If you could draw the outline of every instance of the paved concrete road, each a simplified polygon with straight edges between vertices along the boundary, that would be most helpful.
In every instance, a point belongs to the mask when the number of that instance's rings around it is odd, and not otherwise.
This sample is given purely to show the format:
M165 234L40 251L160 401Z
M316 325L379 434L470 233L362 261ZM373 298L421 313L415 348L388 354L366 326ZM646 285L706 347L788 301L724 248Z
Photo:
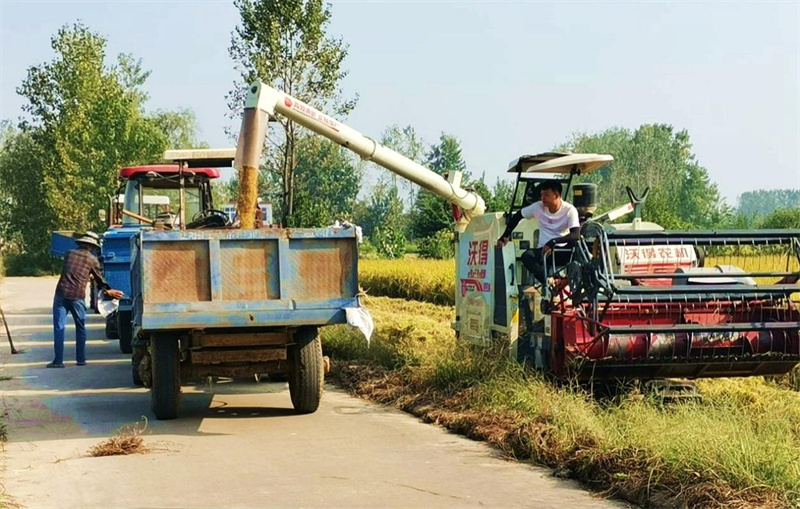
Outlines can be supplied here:
M2 302L18 349L25 352L11 357L4 334L0 333L0 374L14 378L0 382L9 424L9 439L3 455L3 484L8 495L25 507L356 507L620 507L593 497L574 484L553 478L548 471L501 459L490 447L452 434L394 410L370 404L329 387L320 410L312 415L294 416L285 384L243 381L185 388L180 419L162 422L152 419L147 391L131 386L129 358L118 351L117 341L105 341L102 317L89 315L88 367L74 366L74 328L68 326L65 370L44 369L52 358L51 301L56 280L52 278L7 278L2 289ZM147 416L146 443L153 451L143 455L92 458L86 450L114 433L118 427L138 421Z

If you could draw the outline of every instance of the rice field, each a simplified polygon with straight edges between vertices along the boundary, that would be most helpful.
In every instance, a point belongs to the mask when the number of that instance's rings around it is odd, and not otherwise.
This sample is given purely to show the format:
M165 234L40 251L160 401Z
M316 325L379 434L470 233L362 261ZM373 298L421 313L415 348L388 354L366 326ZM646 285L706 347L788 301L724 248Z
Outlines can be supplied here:
M414 300L442 305L454 305L455 285L455 260L431 260L406 258L397 260L359 260L359 279L361 287L370 295ZM718 265L733 265L749 272L780 271L800 271L797 260L793 258L787 266L787 259L784 255L771 254L762 256L735 256L729 255L706 258L705 267L712 267ZM756 278L759 283L767 284L776 282L779 278Z
M392 297L419 301L442 305L454 305L455 285L455 269L454 260L437 260L404 258L397 260L359 260L359 283L368 295Z

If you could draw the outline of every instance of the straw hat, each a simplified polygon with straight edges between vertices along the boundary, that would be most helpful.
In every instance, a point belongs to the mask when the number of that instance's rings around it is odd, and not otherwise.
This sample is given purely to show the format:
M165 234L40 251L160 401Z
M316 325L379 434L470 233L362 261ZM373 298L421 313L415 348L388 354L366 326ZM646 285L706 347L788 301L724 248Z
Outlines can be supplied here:
M87 232L82 236L74 240L76 243L89 245L100 248L99 241L99 236L92 232Z

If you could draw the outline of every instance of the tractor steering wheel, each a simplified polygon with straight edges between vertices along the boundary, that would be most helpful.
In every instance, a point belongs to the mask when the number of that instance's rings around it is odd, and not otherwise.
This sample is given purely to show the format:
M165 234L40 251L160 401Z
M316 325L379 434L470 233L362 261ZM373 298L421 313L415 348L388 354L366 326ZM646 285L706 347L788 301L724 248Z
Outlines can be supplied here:
M230 225L230 220L228 216L225 212L215 209L208 209L206 210L201 210L194 214L191 222L186 225L187 229L221 228L226 227Z

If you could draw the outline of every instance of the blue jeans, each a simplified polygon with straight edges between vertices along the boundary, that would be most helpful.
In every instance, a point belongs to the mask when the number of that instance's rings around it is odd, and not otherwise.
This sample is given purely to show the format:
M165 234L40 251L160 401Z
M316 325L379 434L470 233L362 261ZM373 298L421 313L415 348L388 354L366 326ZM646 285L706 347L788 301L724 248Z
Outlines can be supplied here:
M65 331L67 312L71 314L75 323L76 333L76 362L86 362L85 349L86 338L85 319L85 315L86 307L83 299L66 299L56 294L54 298L53 307L54 347L55 352L54 363L59 364L63 363Z

